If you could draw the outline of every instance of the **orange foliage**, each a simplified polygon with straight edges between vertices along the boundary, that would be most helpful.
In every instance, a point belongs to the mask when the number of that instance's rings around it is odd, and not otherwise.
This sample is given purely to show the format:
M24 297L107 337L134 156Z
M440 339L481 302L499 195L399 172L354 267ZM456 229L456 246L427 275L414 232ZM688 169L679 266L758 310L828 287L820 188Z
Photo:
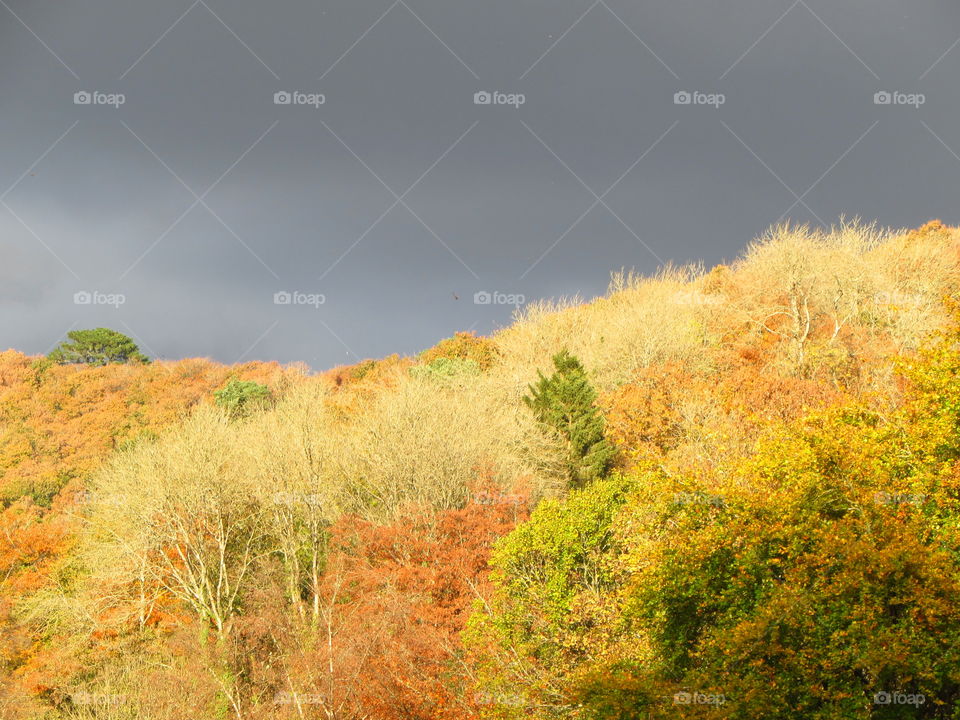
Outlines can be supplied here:
M230 662L248 677L258 695L281 699L254 717L273 718L299 717L289 698L303 698L312 717L333 716L347 720L367 718L382 720L464 720L478 716L474 693L462 661L459 636L476 601L488 595L488 559L492 543L527 517L526 500L491 502L498 495L490 491L462 509L442 512L409 510L405 520L379 526L355 517L344 517L330 529L330 548L317 614L313 620L279 609L285 605L276 585L265 582L238 623Z
M331 562L340 563L353 604L351 637L358 639L377 633L377 641L358 677L356 692L365 715L384 719L419 718L426 720L457 720L473 716L475 709L470 688L463 686L462 668L457 667L459 638L474 602L487 595L487 562L492 541L508 533L517 522L526 518L525 503L509 502L483 504L473 503L461 510L447 511L432 519L429 515L415 516L400 524L377 526L346 517L333 528L335 555ZM328 590L336 577L328 577Z
M677 406L677 394L685 391L679 380L688 379L677 365L646 368L633 382L622 386L602 399L601 403L605 410L607 433L617 446L633 451L642 451L655 453L669 449L673 444L682 419Z
M527 518L527 488L505 495L496 485L492 461L489 468L473 468L479 483L466 507L454 510L410 509L388 525L342 515L331 528L317 605L284 582L279 559L264 559L235 623L215 641L201 638L202 621L161 591L139 622L149 637L184 664L154 667L143 684L144 707L163 708L159 716L188 717L223 694L246 705L248 719L314 716L387 720L448 720L477 717L482 711L459 637L472 610L490 595L488 560L493 543ZM9 350L0 354L0 702L12 686L8 670L37 697L62 691L90 658L122 654L136 638L130 613L121 608L92 613L97 627L82 653L65 643L41 642L13 620L13 603L49 585L54 568L71 548L86 479L110 453L153 439L232 378L262 382L279 394L304 373L261 362L230 367L199 359L141 365L59 366ZM798 301L760 275L749 286L738 266L719 266L698 280L695 296L705 303L689 351L649 355L651 364L599 398L608 436L631 458L670 469L671 462L720 466L716 454L734 449L748 455L766 428L794 423L812 411L857 399L882 385L871 382L900 348L882 323L839 322L828 301L808 315L801 333L796 330L798 314L753 309L789 307ZM322 399L345 417L361 414L410 376L410 366L454 359L497 373L510 342L458 332L412 359L395 356L336 368L315 378L332 389ZM908 241L944 236L944 249L960 255L960 233L934 221L907 235ZM279 693L306 693L312 706L299 716L296 704L268 701ZM606 297L595 304L612 311L618 301ZM635 362L616 375L617 383L638 366ZM401 452L406 448L388 445L382 452ZM219 684L228 673L236 687Z
M339 366L322 374L322 376L332 382L335 387L340 388L355 386L369 388L384 386L392 386L397 372L404 370L412 364L410 360L395 354L379 360L367 359L352 365Z
M658 456L673 450L693 421L702 429L711 423L725 424L744 439L754 438L766 422L795 420L811 410L828 406L844 396L844 391L823 380L781 374L766 366L771 351L759 343L730 346L715 355L715 367L699 371L679 363L651 366L638 373L634 380L601 398L600 403L605 413L608 437L621 448L634 455ZM711 420L691 414L688 402L714 410L720 415Z
M113 451L153 437L177 421L197 403L210 401L211 394L231 377L259 381L279 389L303 376L302 368L284 368L275 363L249 363L239 366L224 366L202 358L147 364L110 364L105 366L57 365L13 351L0 352L0 647L23 648L25 633L13 625L7 611L11 602L43 587L53 566L70 548L85 478ZM8 661L13 668L33 661L34 655L52 652L50 648L35 648ZM35 690L44 684L25 668L20 674Z
M178 420L180 416L234 376L275 386L285 377L298 376L302 371L284 369L276 363L249 363L231 368L201 358L148 364L110 364L99 367L53 364L12 351L0 352L0 492L10 500L21 494L32 494L43 505L70 480L94 469L107 453L145 437Z
M454 336L443 340L433 347L422 352L419 357L419 361L424 364L428 364L438 359L443 358L465 360L474 360L481 370L489 369L495 362L500 353L495 342L489 338L476 336L473 332L457 332Z

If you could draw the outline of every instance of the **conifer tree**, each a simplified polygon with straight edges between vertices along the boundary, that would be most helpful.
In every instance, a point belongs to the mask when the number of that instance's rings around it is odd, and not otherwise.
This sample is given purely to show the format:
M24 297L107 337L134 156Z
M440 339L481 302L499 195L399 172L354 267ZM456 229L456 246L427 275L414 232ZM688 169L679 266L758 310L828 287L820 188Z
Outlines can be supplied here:
M603 476L610 469L616 451L604 436L604 418L595 406L596 394L580 361L565 349L553 357L553 361L556 371L549 377L538 371L539 381L530 387L530 394L523 399L539 421L555 429L567 441L569 448L568 465L571 484L578 486Z
M77 330L68 332L69 341L64 341L48 355L48 359L58 364L74 364L105 365L109 363L118 363L135 362L144 363L149 362L148 358L140 353L139 349L132 339L123 334L107 328L97 328L88 330Z

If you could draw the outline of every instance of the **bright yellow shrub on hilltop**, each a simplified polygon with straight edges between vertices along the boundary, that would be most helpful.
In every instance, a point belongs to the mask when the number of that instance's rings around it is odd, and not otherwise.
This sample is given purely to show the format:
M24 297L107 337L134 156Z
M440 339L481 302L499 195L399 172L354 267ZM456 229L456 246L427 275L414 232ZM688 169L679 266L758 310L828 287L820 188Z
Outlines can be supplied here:
M666 269L650 279L617 273L607 297L584 305L571 302L531 304L514 324L494 335L506 370L546 367L553 354L566 346L592 370L601 390L608 390L630 380L641 369L660 362L689 360L709 368L715 353L735 345L752 346L765 353L763 365L775 373L809 375L824 371L840 379L848 366L917 347L927 331L946 322L940 299L960 282L960 232L933 223L920 231L885 231L851 222L829 232L789 227L777 227L750 246L734 264L705 273L701 268Z
M469 332L458 332L453 337L443 340L435 346L422 352L419 357L420 362L427 365L436 360L443 358L470 361L474 361L481 370L487 370L494 364L499 354L496 343L487 338L479 337Z

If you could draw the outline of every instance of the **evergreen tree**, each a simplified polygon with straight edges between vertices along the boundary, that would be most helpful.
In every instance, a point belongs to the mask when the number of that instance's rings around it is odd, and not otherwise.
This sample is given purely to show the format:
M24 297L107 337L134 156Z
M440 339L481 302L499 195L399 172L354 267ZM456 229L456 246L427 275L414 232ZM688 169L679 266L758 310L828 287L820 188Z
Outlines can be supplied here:
M569 448L568 464L571 484L580 485L603 476L611 468L616 450L604 437L604 418L595 406L596 394L581 363L569 351L564 350L554 356L553 361L556 371L548 378L538 371L539 381L530 387L530 394L523 399L539 421L555 429L567 441Z
M141 354L138 347L131 338L108 328L98 328L89 330L79 330L68 332L68 339L73 342L64 341L48 355L49 360L61 364L76 364L105 365L109 363L142 362L149 362L148 358Z

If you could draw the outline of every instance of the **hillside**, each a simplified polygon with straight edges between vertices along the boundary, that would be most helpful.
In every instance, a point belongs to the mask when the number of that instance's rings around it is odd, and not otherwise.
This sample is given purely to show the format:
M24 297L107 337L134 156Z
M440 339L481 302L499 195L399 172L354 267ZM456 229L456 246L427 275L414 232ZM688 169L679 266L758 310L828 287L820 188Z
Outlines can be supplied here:
M14 670L31 677L28 669L37 658L34 634L10 617L12 606L50 581L50 576L73 545L79 525L76 513L91 474L113 452L128 450L139 443L152 441L166 428L179 422L231 377L259 380L278 387L299 380L303 373L297 369L284 370L275 364L251 363L230 368L202 359L144 365L111 364L101 367L58 365L11 350L0 353L0 568L0 661L4 670L0 682L5 689Z
M605 297L534 304L490 338L459 334L413 358L394 357L316 374L266 363L227 367L200 360L94 366L56 365L12 351L0 354L0 718L341 718L350 719L736 717L892 718L897 692L919 717L954 717L960 710L959 402L954 380L959 356L960 231L933 222L915 231L885 231L853 223L825 233L784 226L755 242L729 267L665 269L651 279L616 273ZM237 417L211 402L230 377L264 383L275 398L267 407ZM550 412L539 416L524 399L542 376ZM579 363L565 376L553 360L564 349ZM590 477L570 471L578 462L598 469Z

